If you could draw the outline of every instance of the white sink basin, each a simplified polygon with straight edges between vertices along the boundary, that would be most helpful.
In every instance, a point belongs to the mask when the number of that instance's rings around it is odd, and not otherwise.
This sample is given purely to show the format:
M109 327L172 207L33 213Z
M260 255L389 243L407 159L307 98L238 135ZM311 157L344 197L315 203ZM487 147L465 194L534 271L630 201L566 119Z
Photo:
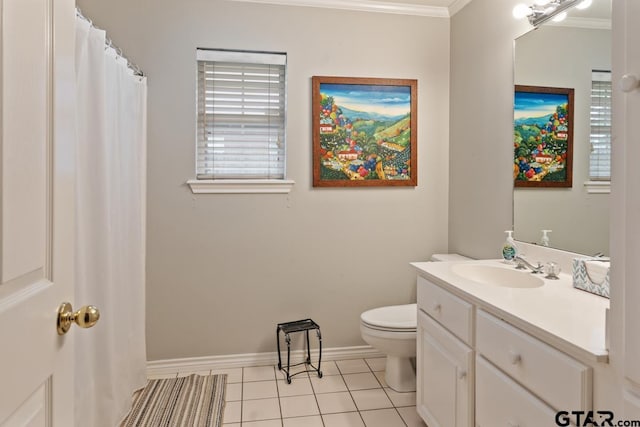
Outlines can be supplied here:
M544 282L541 278L526 271L520 271L513 268L505 268L496 266L477 264L456 264L451 267L451 271L457 275L466 279L482 284L513 288L535 288L543 286Z

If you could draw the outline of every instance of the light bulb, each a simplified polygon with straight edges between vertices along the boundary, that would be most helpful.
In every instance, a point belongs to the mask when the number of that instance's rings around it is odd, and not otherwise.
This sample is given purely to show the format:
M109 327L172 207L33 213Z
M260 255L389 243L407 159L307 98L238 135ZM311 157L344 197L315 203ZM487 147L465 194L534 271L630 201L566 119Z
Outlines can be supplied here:
M552 21L556 22L560 22L564 20L567 16L567 12L565 11L559 13L554 17L553 17Z
M528 16L532 14L533 12L531 8L525 4L521 3L522 4L517 4L513 9L513 14L514 18L519 19L521 19Z
M576 5L575 7L578 9L585 9L592 5L592 0L583 0L583 1Z

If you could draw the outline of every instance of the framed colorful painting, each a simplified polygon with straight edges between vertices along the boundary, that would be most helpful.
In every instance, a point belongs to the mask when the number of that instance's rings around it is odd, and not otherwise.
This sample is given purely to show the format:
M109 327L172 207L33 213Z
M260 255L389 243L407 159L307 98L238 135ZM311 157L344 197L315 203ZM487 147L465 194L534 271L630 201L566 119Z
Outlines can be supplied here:
M312 80L313 148L313 187L322 187L417 186L417 80L399 79L333 77L313 76Z
M514 100L514 155L513 174L515 187L572 187L573 127L574 89L516 85Z

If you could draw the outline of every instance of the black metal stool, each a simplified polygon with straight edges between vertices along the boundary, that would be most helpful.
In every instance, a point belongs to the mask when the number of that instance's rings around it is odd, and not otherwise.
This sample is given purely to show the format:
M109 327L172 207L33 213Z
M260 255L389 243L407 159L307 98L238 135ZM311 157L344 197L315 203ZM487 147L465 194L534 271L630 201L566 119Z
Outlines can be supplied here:
M278 355L278 370L285 370L287 383L290 384L292 377L298 374L306 372L317 372L319 378L322 378L322 373L320 369L322 348L322 339L319 325L310 319L305 319L296 321L282 323L278 323L276 332ZM314 369L308 369L296 373L292 375L290 373L290 345L291 339L290 334L296 332L306 332L307 357L305 361L292 365L296 366L304 364L309 366ZM317 367L312 365L310 355L309 330L316 330L319 344L318 363ZM280 336L281 330L284 334L284 337L287 344L287 367L283 368L281 363Z

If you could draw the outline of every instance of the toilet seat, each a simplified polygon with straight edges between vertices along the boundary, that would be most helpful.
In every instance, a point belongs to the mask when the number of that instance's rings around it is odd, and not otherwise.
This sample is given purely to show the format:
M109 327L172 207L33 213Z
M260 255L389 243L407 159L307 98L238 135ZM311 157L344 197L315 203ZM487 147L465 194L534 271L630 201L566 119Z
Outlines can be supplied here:
M366 311L361 314L361 323L368 328L381 331L394 332L415 332L417 328L417 304L412 304L400 305L381 307Z

